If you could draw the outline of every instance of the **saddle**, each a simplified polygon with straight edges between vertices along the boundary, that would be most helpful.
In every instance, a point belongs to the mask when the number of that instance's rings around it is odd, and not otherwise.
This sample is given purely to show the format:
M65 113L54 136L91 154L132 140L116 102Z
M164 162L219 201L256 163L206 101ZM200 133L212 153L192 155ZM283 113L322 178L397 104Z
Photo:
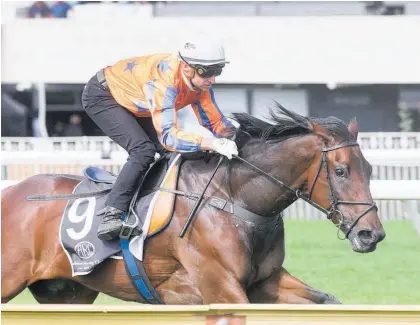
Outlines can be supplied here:
M140 228L147 219L150 219L149 227L141 230L150 237L162 231L170 222L172 218L175 199L175 193L169 192L176 190L179 172L182 161L180 154L168 154L155 162L146 173L142 181L134 195L130 205L130 211L125 223L128 229L133 227L128 223L132 213L137 217L139 222L135 227ZM112 186L115 181L117 176L110 172L93 166L89 166L83 171L86 178L96 183L102 183ZM122 238L131 238L131 231L122 231ZM158 191L158 188L162 188L169 191ZM99 210L98 215L104 212Z

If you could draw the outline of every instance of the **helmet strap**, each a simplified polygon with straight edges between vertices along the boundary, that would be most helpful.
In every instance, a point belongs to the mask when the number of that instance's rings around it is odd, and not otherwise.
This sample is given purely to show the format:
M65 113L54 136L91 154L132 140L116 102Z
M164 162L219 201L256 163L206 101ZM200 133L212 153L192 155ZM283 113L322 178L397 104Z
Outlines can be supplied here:
M194 77L196 73L195 69L191 67L192 69L192 76L191 73L188 75L186 75L188 79L192 80Z
M191 78L187 77L188 78L191 85L194 89L198 89L197 88L192 81L192 80L194 77L196 73L195 69L192 70L194 71L192 76Z
M184 78L184 81L190 85L188 86L192 89L194 89L196 88L194 84L193 85L192 80L194 77L196 72L195 69L191 69L193 70L192 75L190 74L192 73L188 74L183 71L181 71L182 74Z

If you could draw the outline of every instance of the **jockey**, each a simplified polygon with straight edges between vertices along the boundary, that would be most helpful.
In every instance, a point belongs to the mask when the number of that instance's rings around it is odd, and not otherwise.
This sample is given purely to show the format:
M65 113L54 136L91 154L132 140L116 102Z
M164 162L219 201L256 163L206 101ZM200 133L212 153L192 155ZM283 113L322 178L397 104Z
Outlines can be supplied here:
M233 154L239 154L235 142L226 138L234 128L233 124L224 116L217 106L212 86L227 62L223 46L209 41L188 42L176 53L155 54L126 59L99 71L85 86L82 97L82 104L87 113L103 132L128 152L129 156L107 198L105 212L96 234L102 240L110 240L118 236L122 227L122 214L128 211L129 205L137 185L154 160L155 153L164 148L169 151L186 152L213 150L231 159ZM177 126L176 112L190 104L201 125L210 130L213 136L205 137L186 131L180 130Z

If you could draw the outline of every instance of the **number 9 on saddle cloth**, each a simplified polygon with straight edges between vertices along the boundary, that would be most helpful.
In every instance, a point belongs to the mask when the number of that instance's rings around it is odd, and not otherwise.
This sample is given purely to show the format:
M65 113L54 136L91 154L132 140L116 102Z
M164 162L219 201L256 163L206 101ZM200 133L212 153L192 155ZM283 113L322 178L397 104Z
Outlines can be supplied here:
M100 222L100 215L104 212L106 198L115 180L116 176L104 170L94 167L89 167L84 170L85 177L75 188L69 200L64 211L60 227L60 241L70 261L73 276L78 275L84 275L90 273L96 265L108 258L121 258L121 247L118 240L110 241L101 241L96 234L96 230ZM123 238L127 239L131 238L130 245L130 250L138 260L143 260L143 246L146 239L162 231L170 222L172 218L175 199L176 194L184 194L176 190L179 172L183 160L194 160L199 159L208 162L213 154L202 152L183 154L169 152L157 160L149 169L138 188L131 202L128 217L125 221L126 227ZM217 205L216 199L213 205ZM198 198L198 194L193 196Z
M121 247L119 241L101 241L96 234L96 230L101 220L99 216L104 212L106 198L115 180L116 176L104 170L94 167L89 167L84 170L85 178L75 188L73 192L74 199L69 200L64 211L60 227L60 241L70 261L73 276L78 275L84 275L90 273L96 265L108 258L120 258ZM177 181L180 168L182 162L181 155L174 153L161 158L154 163L144 177L130 204L130 211L126 221L126 229L124 238L128 239L132 233L133 237L130 242L130 250L137 259L143 260L143 245L145 240L163 230L169 223L172 217L175 198L175 193L156 190L160 187L170 190L176 190Z

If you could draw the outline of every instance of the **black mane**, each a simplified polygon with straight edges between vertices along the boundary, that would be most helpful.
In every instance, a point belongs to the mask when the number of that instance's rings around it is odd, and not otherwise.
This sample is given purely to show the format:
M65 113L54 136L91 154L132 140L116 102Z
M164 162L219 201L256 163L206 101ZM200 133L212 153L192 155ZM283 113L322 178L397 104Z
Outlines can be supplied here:
M305 117L288 110L275 101L275 107L270 110L271 121L276 124L271 124L245 113L233 113L234 118L240 125L240 130L245 131L254 138L258 138L262 140L277 140L282 141L288 138L300 135L309 134L313 133L307 121L311 121L321 126L330 132L334 136L338 136L344 140L350 140L351 136L345 123L336 117L316 118Z

